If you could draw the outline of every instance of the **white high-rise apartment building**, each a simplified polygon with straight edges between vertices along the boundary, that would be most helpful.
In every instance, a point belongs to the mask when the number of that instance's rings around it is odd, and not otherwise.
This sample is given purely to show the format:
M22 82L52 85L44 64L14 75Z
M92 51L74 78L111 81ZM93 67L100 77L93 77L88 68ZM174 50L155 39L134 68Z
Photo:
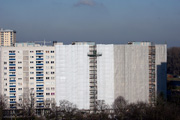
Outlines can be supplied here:
M123 96L128 102L132 102L143 101L149 103L154 103L158 93L163 92L166 97L166 79L167 45L154 45L149 42L131 42L127 44L122 45L104 44L86 43L76 42L71 45L59 45L55 46L56 55L56 101L63 100L68 100L73 103L77 105L81 109L94 109L98 101L105 102L105 104L111 105L118 96Z
M0 88L1 92L10 108L15 108L23 106L23 103L28 104L33 100L35 104L35 106L39 107L43 107L53 101L55 101L55 50L53 46L40 46L33 43L19 43L14 47L0 47Z
M16 41L16 31L7 29L8 30L5 30L1 28L0 31L0 46L14 46Z
M37 107L45 107L50 105L50 103L55 102L59 105L59 100L67 100L77 105L78 109L89 109L93 110L96 106L97 102L105 102L105 104L111 105L118 96L122 96L129 102L143 101L149 103L154 103L157 96L162 91L166 97L166 73L167 51L167 45L155 45L149 42L131 42L127 44L116 45L112 44L96 44L93 42L75 42L70 45L64 45L59 43L55 43L54 46L42 46L31 43L19 43L12 47L0 47L0 92L5 98L10 108L15 108L22 105L24 101L26 102L32 97Z

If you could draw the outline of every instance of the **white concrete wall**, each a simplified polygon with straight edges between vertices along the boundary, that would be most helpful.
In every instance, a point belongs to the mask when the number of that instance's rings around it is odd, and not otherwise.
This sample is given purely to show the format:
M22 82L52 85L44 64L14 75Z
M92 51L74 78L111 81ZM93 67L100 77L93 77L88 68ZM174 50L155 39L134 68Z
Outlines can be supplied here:
M105 103L111 106L114 101L114 54L113 45L97 45L97 52L102 53L102 56L98 57L97 60L97 88L98 92L97 97L98 100L105 100Z
M156 88L157 94L155 95L157 95L161 92L163 93L166 98L167 94L167 45L155 45L156 51L156 62L155 60L156 66Z
M89 109L89 59L87 55L87 54L89 51L89 46L87 45L57 45L55 46L56 52L56 99L57 105L59 105L59 101L62 100L67 100L75 104L76 104L79 109Z
M115 98L119 97L117 96L122 96L129 102L134 102L141 101L148 102L149 92L149 82L148 57L148 46L134 45L114 45L114 61L115 66L114 70L115 76L114 74L115 86Z

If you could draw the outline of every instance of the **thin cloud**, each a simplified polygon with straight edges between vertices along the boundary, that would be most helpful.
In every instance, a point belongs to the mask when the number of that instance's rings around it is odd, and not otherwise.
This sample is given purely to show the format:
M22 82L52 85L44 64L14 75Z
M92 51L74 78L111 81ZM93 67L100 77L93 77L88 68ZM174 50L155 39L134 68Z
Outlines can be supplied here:
M80 6L96 6L98 4L93 0L80 0L75 4L73 5L77 7Z

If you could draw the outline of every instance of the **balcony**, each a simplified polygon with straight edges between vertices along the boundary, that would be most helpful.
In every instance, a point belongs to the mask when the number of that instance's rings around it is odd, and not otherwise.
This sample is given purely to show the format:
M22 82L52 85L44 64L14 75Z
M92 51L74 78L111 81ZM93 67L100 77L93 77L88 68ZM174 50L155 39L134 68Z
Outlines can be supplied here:
M44 95L38 95L35 97L44 97Z
M35 92L44 92L44 90L38 90Z
M15 55L15 53L9 53L9 55Z
M36 60L43 60L43 58L36 58Z
M16 71L16 69L9 69L9 71Z
M10 108L16 108L16 106L10 106Z
M10 103L16 103L16 101L10 101Z
M17 92L15 91L9 91L12 93L13 92Z
M35 81L45 81L42 79L38 79Z
M16 80L9 80L9 82L16 82Z
M43 55L43 53L36 53L36 55Z
M35 65L40 66L38 65L43 65L43 63L38 63Z
M16 96L10 96L10 98L16 98Z
M9 64L9 66L15 66L17 64Z
M10 75L8 76L17 76L14 74Z
M43 108L45 106L35 106L38 108Z
M10 58L9 61L13 61L17 59L14 58Z
M36 69L36 71L43 71L43 69Z
M35 101L38 102L45 102L42 100L37 100L39 101Z
M43 74L36 74L36 76L43 76Z
M11 85L8 87L16 87L16 85Z

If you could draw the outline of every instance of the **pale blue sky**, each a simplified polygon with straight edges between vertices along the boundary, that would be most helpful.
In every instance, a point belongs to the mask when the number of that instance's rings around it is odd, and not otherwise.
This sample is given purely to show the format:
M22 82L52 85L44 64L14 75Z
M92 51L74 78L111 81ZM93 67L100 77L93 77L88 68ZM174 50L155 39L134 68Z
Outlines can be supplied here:
M0 0L0 27L7 29L13 29L17 31L17 41L39 41L45 39L49 41L61 41L69 45L72 41L94 41L98 43L126 43L129 41L151 41L157 43L163 43L168 42L169 47L174 46L180 46L180 0Z

